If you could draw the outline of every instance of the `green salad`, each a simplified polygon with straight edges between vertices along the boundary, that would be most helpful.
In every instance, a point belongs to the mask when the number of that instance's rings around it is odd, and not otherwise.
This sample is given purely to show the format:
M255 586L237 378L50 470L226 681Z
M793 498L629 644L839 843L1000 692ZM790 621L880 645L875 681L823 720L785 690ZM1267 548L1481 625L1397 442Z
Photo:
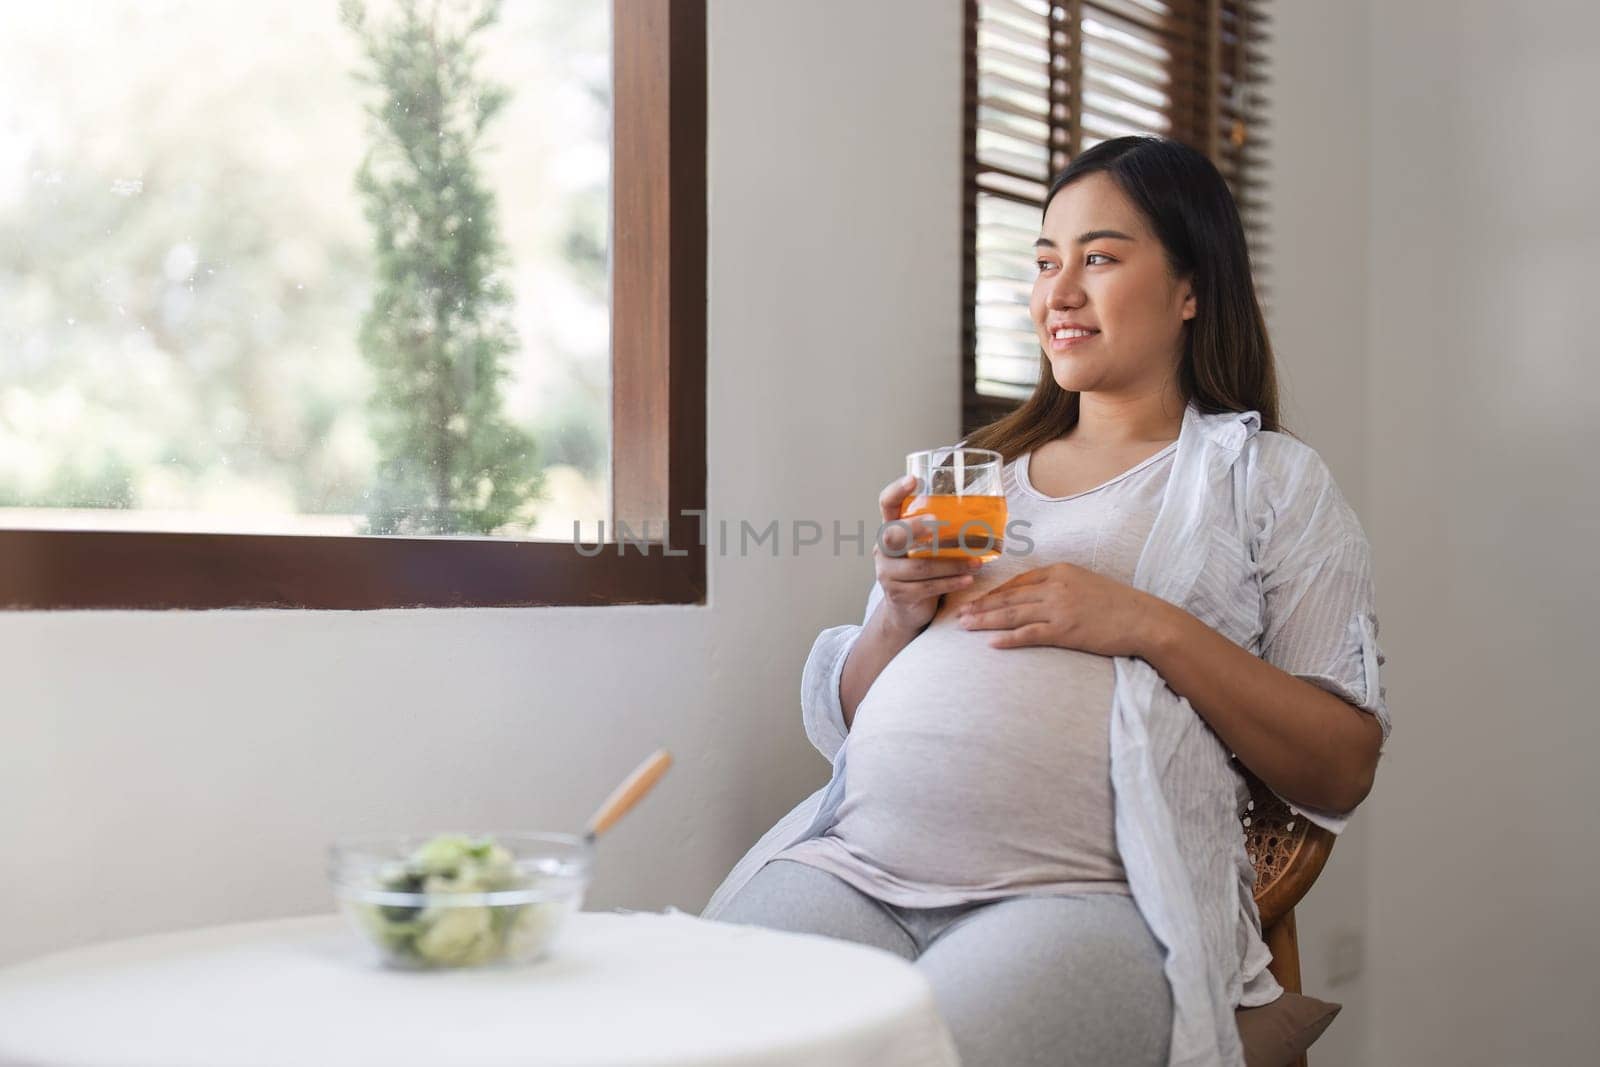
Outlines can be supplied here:
M355 903L359 921L375 941L397 961L422 966L468 966L503 959L521 959L539 951L561 920L566 901L536 899L537 879L518 871L511 853L492 839L447 835L428 840L406 859L383 868L372 888L379 893L427 894L427 906L408 906L396 903ZM506 903L450 899L455 896L474 897L489 893L510 893Z

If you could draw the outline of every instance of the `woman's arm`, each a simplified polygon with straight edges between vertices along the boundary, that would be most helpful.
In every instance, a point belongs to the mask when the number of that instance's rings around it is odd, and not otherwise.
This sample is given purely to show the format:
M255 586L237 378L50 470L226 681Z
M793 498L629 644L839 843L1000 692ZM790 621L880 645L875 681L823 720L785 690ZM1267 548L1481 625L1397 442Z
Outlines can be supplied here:
M1360 804L1372 788L1383 735L1378 719L1334 694L1262 660L1180 608L1151 595L1141 657L1150 662L1172 690L1189 701L1235 755L1278 796L1298 806L1346 813Z
M937 520L926 515L900 520L903 502L914 488L917 480L909 475L885 486L879 497L880 510L887 528L881 529L874 551L875 585L859 635L847 653L835 692L845 732L850 729L857 708L886 665L932 622L944 594L967 588L975 581L973 573L981 564L980 560L964 558L911 558L912 538L928 543L940 537Z
M840 680L840 696L843 718L847 731L852 724L856 709L886 665L917 636L921 628L911 629L895 626L881 602L866 623L861 634L848 654Z

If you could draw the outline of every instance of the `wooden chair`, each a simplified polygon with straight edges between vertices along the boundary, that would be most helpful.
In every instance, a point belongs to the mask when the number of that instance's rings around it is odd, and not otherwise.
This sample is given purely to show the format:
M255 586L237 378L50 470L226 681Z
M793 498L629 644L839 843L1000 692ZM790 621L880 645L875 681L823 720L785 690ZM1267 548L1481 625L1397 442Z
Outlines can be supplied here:
M1331 853L1334 835L1292 812L1268 787L1236 761L1235 766L1247 780L1252 798L1241 820L1248 852L1257 872L1254 896L1260 915L1264 940L1273 956L1268 969L1287 992L1302 993L1294 908L1316 880ZM1298 1060L1298 1067L1308 1067L1305 1055Z

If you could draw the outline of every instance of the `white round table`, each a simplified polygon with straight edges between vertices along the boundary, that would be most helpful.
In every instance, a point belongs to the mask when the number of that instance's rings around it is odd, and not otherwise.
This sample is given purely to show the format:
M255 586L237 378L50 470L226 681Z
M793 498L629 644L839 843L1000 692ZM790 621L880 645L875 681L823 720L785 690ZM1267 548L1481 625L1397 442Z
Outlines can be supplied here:
M0 970L0 1064L39 1067L198 1067L386 1065L695 1065L783 1067L956 1067L958 1059L924 978L915 967L884 951L831 939L709 921L670 909L665 912L581 912L572 916L548 959L525 967L441 972L387 970L337 915L224 926L113 942L67 951Z

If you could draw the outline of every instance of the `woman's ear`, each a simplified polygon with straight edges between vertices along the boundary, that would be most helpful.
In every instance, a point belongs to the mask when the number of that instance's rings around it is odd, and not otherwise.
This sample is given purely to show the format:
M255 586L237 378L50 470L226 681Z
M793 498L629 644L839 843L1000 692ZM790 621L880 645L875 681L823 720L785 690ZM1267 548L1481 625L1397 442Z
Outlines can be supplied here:
M1182 319L1191 321L1197 315L1197 303L1192 284L1185 283L1185 297L1182 309Z

